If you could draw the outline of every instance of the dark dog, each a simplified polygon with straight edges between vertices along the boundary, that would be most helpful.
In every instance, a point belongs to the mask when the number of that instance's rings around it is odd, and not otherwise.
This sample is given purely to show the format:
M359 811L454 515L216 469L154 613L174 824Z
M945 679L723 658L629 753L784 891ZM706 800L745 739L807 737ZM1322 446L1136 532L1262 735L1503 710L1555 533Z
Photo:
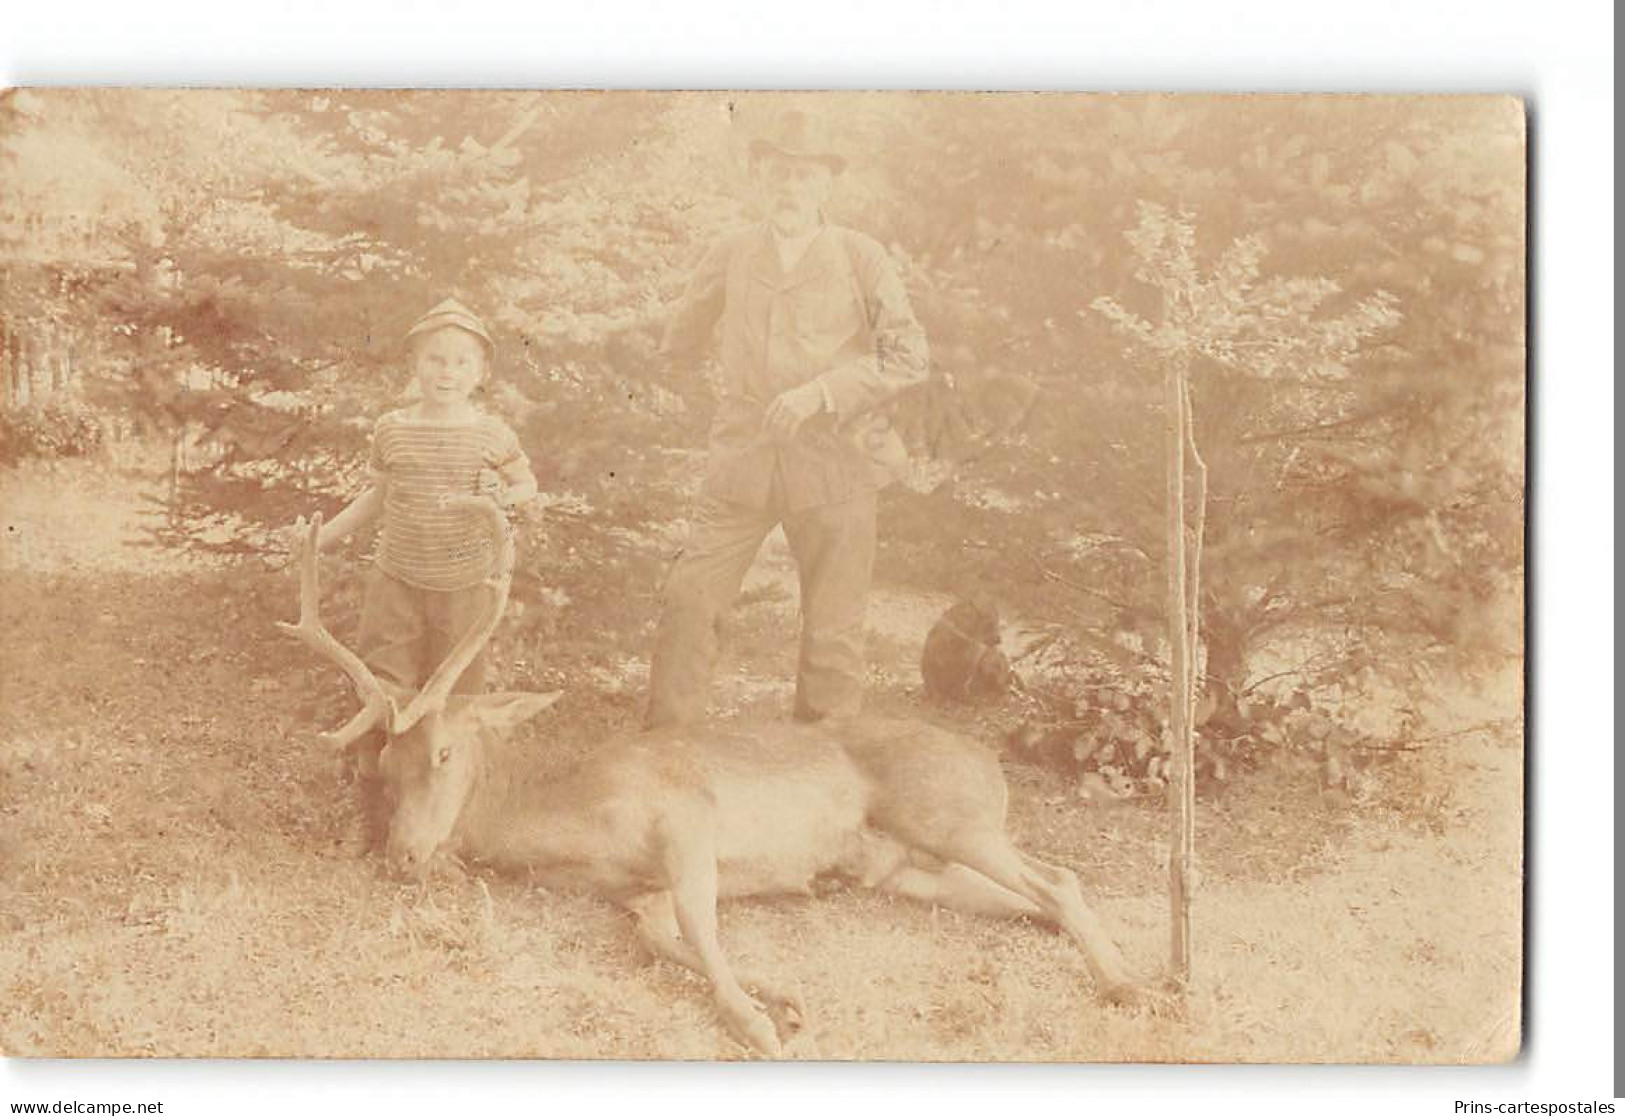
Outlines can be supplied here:
M996 699L1010 690L1014 678L1009 663L1002 651L998 613L992 602L984 599L959 600L938 619L925 640L921 660L921 673L928 693L936 700L962 702Z

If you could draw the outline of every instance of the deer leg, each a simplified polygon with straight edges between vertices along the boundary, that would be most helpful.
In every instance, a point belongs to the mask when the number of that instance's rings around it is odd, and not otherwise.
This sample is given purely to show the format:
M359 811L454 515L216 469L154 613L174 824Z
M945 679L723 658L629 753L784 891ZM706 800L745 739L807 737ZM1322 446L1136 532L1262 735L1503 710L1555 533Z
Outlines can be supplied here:
M699 955L682 937L671 892L664 891L636 898L626 904L635 917L640 940L655 956L703 976L707 975ZM806 1018L806 1009L801 997L795 993L786 993L754 974L736 970L735 976L740 985L753 994L766 1009L781 1042L787 1042L800 1031Z
M910 847L890 835L871 829L861 830L849 856L838 867L862 887L876 889L925 904L944 906L967 913L1005 918L1044 917L1042 910L1035 904L964 865L944 862L941 858Z
M721 949L716 928L717 870L714 848L709 836L699 839L692 837L673 841L667 852L667 869L675 918L683 938L698 960L695 968L711 982L717 1007L725 1025L735 1038L764 1056L776 1057L782 1051L775 1024L743 989Z
M1048 919L1079 944L1102 998L1112 1003L1124 1003L1134 999L1124 960L1101 922L1085 901L1075 875L1070 871L1041 861L1018 851L1004 834L984 832L957 840L951 852L942 852L1033 904Z
M971 869L959 864L949 864L935 870L906 863L877 884L878 889L922 903L946 907L962 912L999 918L1044 918L1044 913L1039 906Z

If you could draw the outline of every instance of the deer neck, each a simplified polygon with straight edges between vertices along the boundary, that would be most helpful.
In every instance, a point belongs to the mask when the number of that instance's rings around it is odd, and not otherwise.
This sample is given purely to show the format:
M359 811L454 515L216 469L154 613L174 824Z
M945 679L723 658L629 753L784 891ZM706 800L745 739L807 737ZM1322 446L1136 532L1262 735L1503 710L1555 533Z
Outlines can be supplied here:
M579 770L544 780L518 777L486 760L459 823L459 843L465 853L500 870L526 873L548 886L589 888L596 891L637 890L642 874L615 845L593 787L593 779Z

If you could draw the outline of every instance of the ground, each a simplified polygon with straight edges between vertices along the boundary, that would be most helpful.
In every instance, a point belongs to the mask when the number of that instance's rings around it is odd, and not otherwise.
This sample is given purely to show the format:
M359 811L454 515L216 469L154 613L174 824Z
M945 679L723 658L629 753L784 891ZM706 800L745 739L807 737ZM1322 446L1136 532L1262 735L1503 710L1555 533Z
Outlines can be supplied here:
M395 883L357 849L358 822L349 791L314 732L341 719L332 672L268 630L270 617L293 615L291 580L258 567L193 564L145 545L144 520L163 513L150 480L102 462L27 468L0 475L0 1044L8 1055L516 1056L709 1059L747 1056L722 1032L696 979L644 957L624 916L591 896L546 892L523 880L450 872L420 886ZM807 1028L787 1049L788 1058L934 1060L1484 1062L1512 1057L1520 1039L1523 760L1520 734L1465 733L1394 758L1353 796L1321 790L1316 770L1285 764L1232 781L1199 801L1192 990L1182 1003L1156 997L1134 1010L1101 1005L1076 949L1038 925L993 923L860 892L723 906L722 941L737 962L799 988L809 1006ZM1057 775L1008 761L1014 836L1026 850L1074 868L1134 968L1153 984L1167 952L1166 817L1160 801L1082 802ZM793 659L791 600L771 554L745 600L718 693L726 714L753 716L781 708ZM923 714L913 662L937 601L886 586L877 595L871 649L876 705ZM574 756L620 725L573 723L564 707L526 729L540 755ZM1441 731L1478 716L1459 704L1438 714Z

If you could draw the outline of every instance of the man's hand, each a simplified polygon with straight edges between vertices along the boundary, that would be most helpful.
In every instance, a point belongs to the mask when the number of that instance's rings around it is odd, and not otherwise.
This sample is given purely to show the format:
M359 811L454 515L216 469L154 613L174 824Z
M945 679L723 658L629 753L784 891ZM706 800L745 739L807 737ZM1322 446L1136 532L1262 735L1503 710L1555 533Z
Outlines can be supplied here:
M802 424L825 409L825 399L823 387L816 380L781 393L769 406L764 416L764 428L776 440L787 441L794 436Z
M483 468L477 473L476 484L476 494L488 497L499 502L504 487L500 475L494 470L487 468Z

